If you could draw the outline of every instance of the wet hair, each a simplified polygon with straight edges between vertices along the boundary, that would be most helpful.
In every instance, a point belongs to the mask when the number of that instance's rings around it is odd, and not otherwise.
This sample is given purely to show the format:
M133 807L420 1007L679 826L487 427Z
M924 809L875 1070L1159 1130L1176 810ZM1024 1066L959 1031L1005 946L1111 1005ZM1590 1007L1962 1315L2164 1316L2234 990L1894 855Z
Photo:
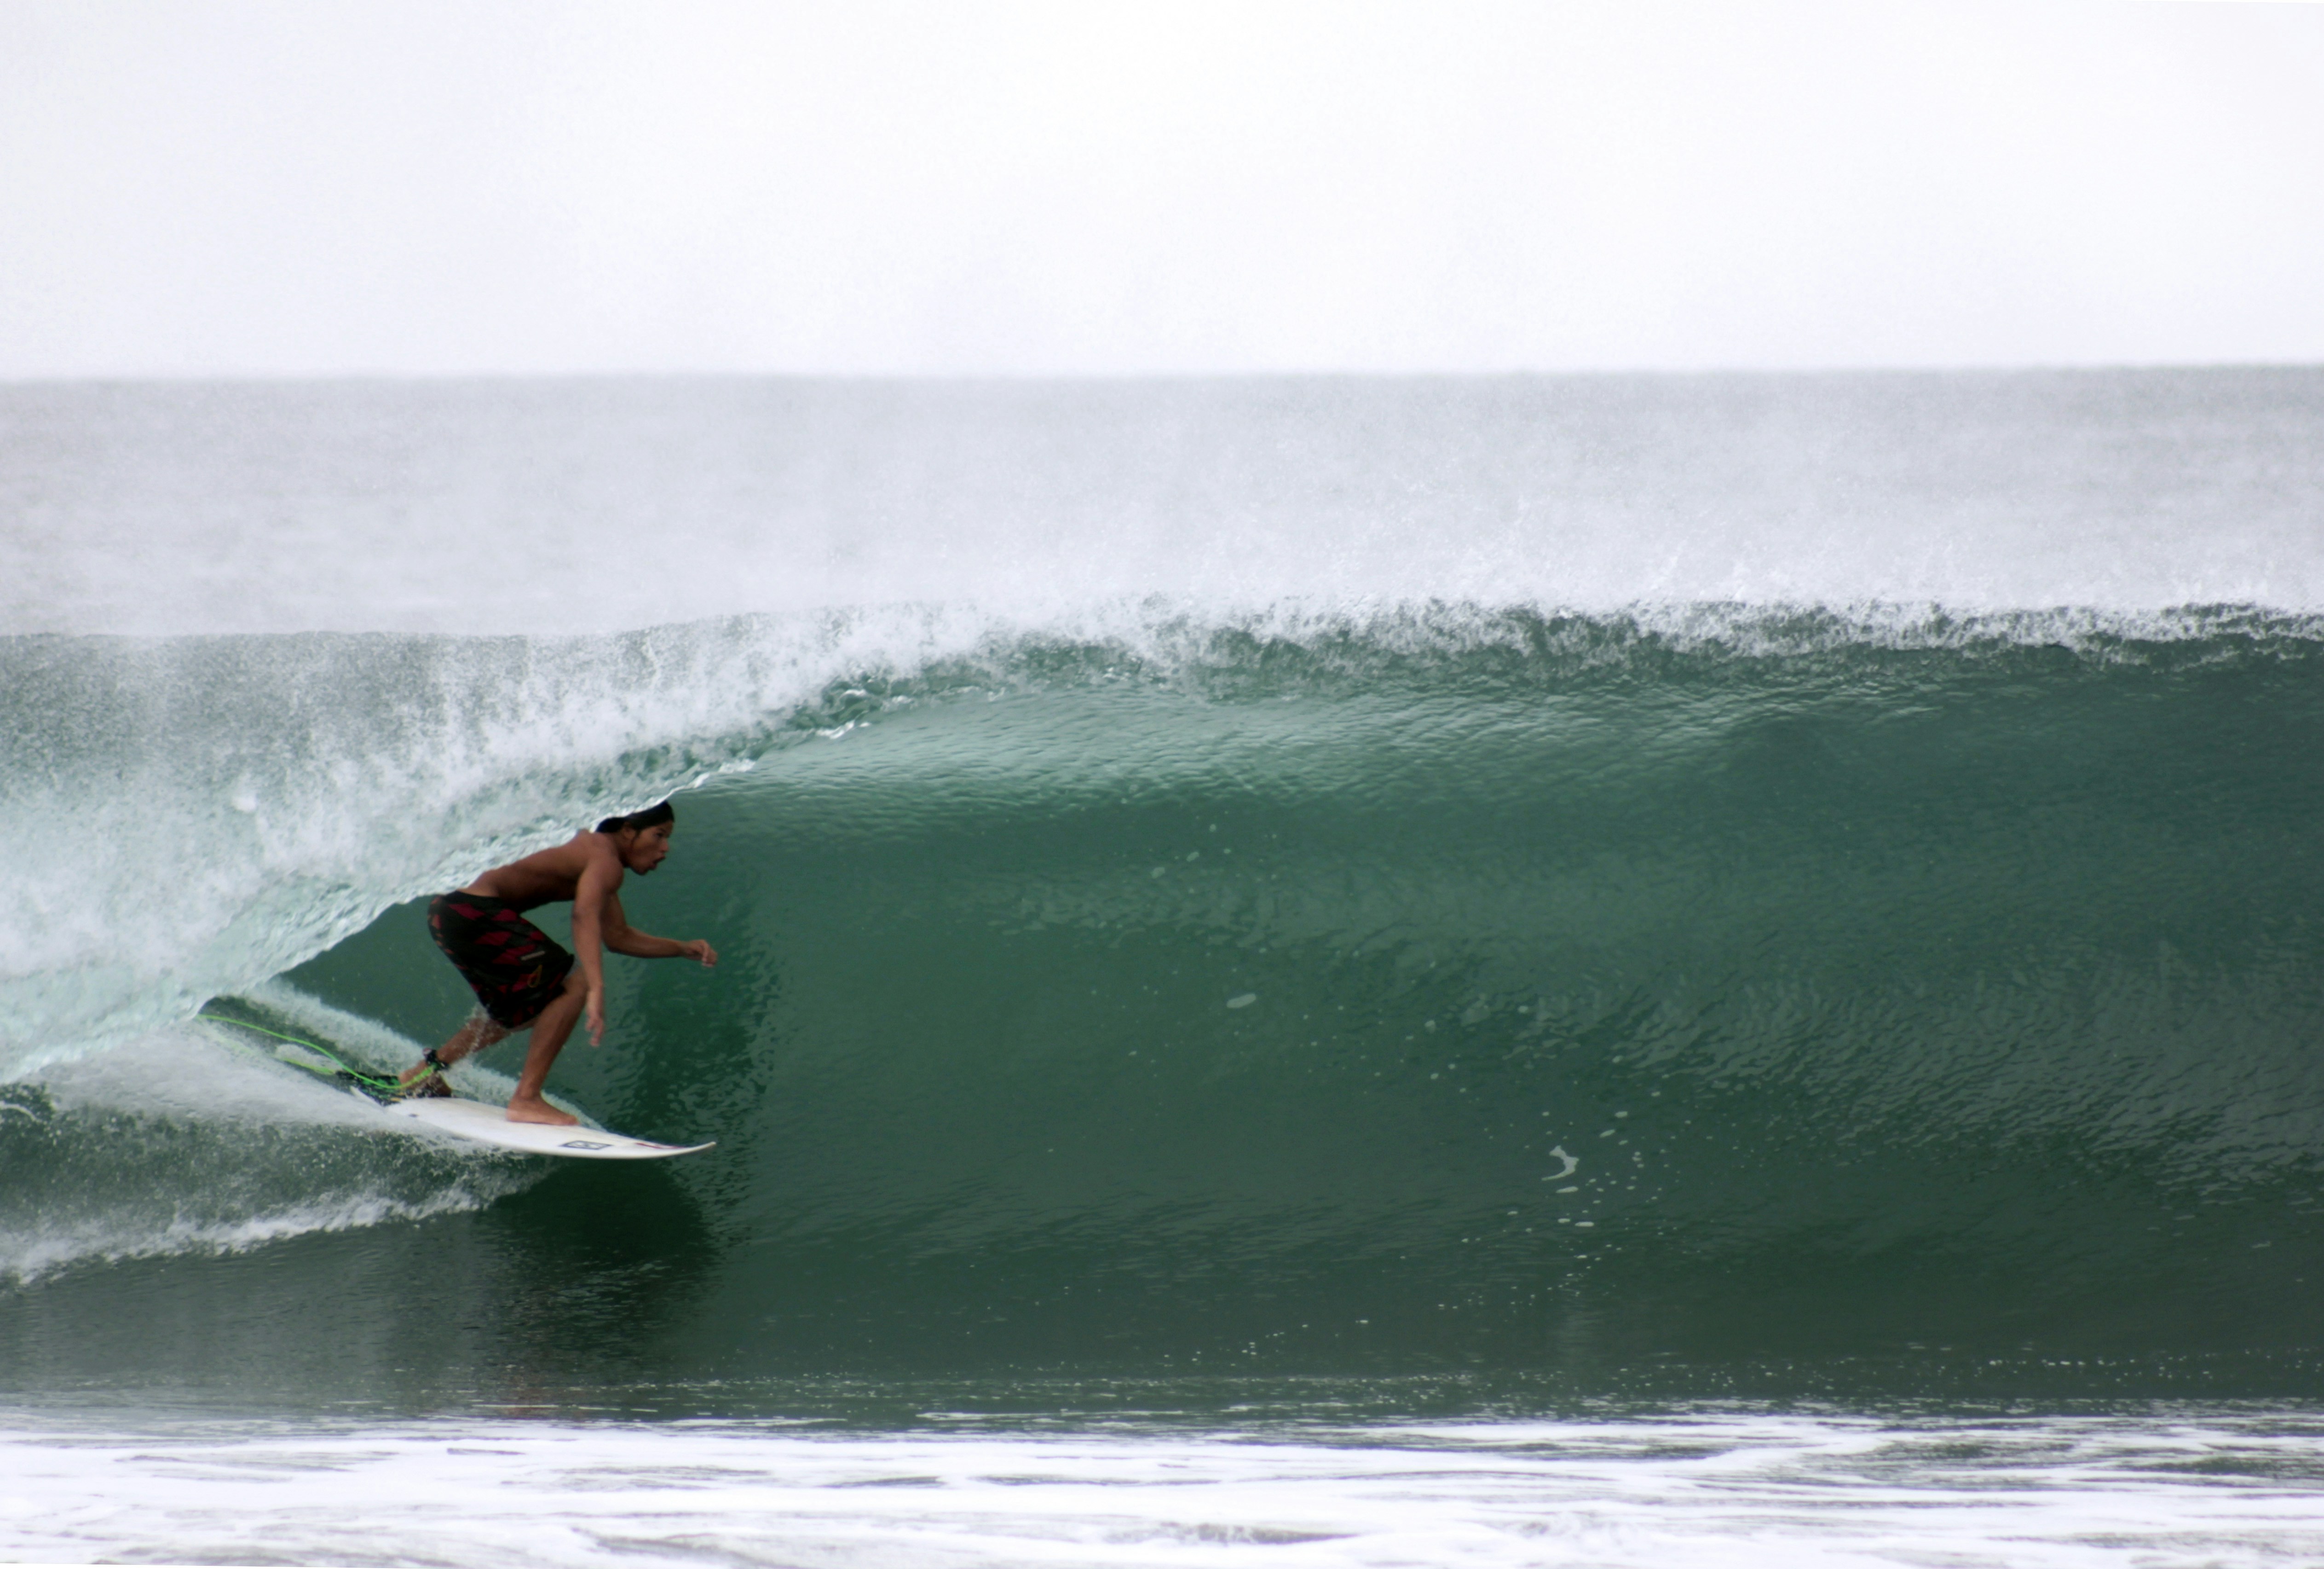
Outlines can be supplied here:
M626 816L608 817L596 824L595 832L612 834L627 829L643 830L664 823L674 823L675 814L670 803L667 799Z

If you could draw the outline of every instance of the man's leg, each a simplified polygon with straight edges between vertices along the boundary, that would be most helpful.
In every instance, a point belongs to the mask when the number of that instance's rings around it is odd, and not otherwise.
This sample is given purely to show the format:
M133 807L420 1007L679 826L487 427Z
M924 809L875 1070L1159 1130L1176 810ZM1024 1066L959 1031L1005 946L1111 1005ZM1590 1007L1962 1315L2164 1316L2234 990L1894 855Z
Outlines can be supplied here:
M567 975L563 990L533 1021L526 1060L506 1112L510 1121L562 1125L575 1125L578 1119L549 1104L540 1097L549 1069L576 1022L586 1001L586 979L577 963Z
M438 1051L438 1058L447 1067L470 1055L487 1048L503 1039L512 1032L493 1020L479 1009ZM424 1061L401 1074L399 1082L408 1086L436 1070Z

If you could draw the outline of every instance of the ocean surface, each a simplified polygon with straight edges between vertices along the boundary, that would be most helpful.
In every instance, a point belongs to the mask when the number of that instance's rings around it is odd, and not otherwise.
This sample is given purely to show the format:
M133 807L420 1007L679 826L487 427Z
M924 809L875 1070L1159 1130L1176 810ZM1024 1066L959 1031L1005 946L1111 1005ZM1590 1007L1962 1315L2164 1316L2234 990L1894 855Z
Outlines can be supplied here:
M351 1564L2263 1564L2324 1557L2324 370L2218 369L1941 374L969 383L723 380L0 386L0 1560ZM604 1126L716 1149L648 1167L517 1158L427 1136L277 1056L284 1034L393 1070L460 1024L469 999L425 933L428 896L665 794L678 812L670 860L622 891L635 925L718 946L718 967L610 958L607 1043L568 1046L550 1088ZM521 1039L455 1073L463 1094L505 1095Z

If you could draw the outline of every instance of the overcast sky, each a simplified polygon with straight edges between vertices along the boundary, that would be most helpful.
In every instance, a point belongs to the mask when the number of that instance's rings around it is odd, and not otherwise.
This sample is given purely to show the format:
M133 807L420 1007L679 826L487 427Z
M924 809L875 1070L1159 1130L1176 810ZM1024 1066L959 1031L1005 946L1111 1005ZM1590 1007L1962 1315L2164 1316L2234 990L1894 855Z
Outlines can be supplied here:
M1333 4L777 4L0 0L0 376L724 371L953 374L1757 367L2324 360L2324 5L2219 4L1996 6Z

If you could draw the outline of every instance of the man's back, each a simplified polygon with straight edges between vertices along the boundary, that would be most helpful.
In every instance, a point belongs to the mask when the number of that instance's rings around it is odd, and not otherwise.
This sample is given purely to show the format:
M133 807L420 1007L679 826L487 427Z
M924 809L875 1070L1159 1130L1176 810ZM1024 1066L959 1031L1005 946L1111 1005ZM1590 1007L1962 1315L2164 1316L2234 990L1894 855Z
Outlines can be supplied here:
M488 871L461 891L503 900L524 910L544 903L574 900L582 878L593 862L601 863L613 887L619 884L623 868L604 835L585 831L566 844Z

